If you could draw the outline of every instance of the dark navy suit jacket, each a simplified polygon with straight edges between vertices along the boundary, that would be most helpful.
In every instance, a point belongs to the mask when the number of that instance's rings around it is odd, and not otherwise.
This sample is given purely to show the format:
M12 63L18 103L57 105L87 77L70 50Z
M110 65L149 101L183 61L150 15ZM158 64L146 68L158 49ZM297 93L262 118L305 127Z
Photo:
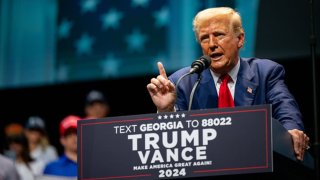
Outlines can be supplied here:
M237 77L235 88L234 100L235 106L245 106L267 104L272 104L272 111L273 117L281 122L281 123L287 130L294 129L304 130L301 114L297 103L285 84L284 81L285 70L281 65L271 60L254 58L240 58L240 68ZM208 68L202 72L202 78L198 87L195 91L191 109L204 109L217 108L218 96L213 78ZM198 78L198 74L193 74L182 79L177 88L177 95L176 110L187 110L191 91L193 86ZM189 71L190 67L186 67L177 71L168 78L175 84L180 77Z

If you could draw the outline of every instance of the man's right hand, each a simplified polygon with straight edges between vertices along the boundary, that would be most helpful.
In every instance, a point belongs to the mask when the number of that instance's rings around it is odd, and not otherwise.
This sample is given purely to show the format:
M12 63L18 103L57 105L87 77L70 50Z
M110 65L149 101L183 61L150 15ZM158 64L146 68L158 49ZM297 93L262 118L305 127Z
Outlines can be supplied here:
M148 91L151 97L153 102L157 108L158 112L165 112L174 111L174 107L176 99L176 89L174 85L168 78L166 74L166 72L162 64L163 63L158 62L159 76L158 74L157 78L152 78L150 83L147 86Z

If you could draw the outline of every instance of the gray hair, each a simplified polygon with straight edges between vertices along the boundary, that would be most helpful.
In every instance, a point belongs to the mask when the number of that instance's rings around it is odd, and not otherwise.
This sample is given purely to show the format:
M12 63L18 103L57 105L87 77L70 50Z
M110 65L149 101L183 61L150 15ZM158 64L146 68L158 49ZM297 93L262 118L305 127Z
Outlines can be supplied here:
M235 35L240 35L238 34L244 33L243 26L242 28L242 23L240 14L233 9L228 7L216 7L214 8L209 8L198 12L193 21L193 30L195 33L196 38L198 41L198 32L202 25L207 22L214 18L219 17L219 16L222 17L224 16L230 20L230 24L232 28Z

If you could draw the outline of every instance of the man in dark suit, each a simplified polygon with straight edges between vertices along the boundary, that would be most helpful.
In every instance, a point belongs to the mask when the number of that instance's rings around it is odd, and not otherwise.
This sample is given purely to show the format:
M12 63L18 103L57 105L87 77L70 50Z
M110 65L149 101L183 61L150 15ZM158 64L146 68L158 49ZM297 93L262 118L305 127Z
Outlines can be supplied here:
M240 15L231 8L221 7L223 8L209 8L198 13L195 17L193 22L193 26L197 40L201 46L203 54L210 56L211 60L210 68L205 70L201 73L202 77L200 84L195 93L191 109L204 109L222 107L219 103L219 89L223 86L220 77L226 75L231 78L226 84L231 101L230 106L243 106L265 104L272 104L272 108L273 118L279 120L292 136L294 149L298 160L303 160L304 152L308 148L309 138L304 132L304 129L301 114L296 101L287 88L284 82L284 68L279 64L270 60L253 58L247 59L239 57L239 51L243 46L245 37ZM189 96L197 79L197 75L195 74L185 77L177 88L175 85L180 77L190 71L190 67L183 68L174 73L168 78L163 65L159 62L158 64L159 74L156 78L152 78L147 88L153 101L157 108L158 112L164 112L182 110L188 110Z

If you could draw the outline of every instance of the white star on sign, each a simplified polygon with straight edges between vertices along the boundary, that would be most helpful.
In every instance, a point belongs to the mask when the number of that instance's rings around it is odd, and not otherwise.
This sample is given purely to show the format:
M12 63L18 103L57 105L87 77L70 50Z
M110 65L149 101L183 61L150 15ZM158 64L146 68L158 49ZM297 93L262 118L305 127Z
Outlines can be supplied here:
M161 121L162 117L161 114L160 116L159 114L158 119L160 119Z
M78 56L79 55L87 54L87 55L91 53L91 48L94 41L94 39L85 33L83 34L82 34L81 38L77 40L75 44Z
M123 13L120 12L115 9L112 9L110 10L106 13L102 15L101 19L103 22L103 29L109 29L107 28L112 27L113 29L117 29L119 26L119 22L122 17L123 19Z
M70 30L73 25L71 22L66 19L63 19L58 28L58 36L61 38L68 38L70 33Z
M185 118L185 114L184 113L180 115L182 116L180 117Z
M82 9L82 13L85 13L91 11L89 12L94 12L96 9L96 7L99 2L99 0L83 0L81 4Z
M144 35L139 31L141 30L135 29L130 35L126 37L126 40L128 44L128 47L129 51L133 51L142 52L144 49L144 45L147 40L147 39L146 35Z
M169 117L166 115L163 116L165 120L166 119Z
M181 116L178 114L176 114L176 118L179 118Z
M169 9L167 7L163 7L160 11L155 11L157 12L153 13L153 15L155 19L155 26L158 27L162 27L167 25L169 20Z
M174 117L174 115L172 113L170 116L170 119L173 119Z

